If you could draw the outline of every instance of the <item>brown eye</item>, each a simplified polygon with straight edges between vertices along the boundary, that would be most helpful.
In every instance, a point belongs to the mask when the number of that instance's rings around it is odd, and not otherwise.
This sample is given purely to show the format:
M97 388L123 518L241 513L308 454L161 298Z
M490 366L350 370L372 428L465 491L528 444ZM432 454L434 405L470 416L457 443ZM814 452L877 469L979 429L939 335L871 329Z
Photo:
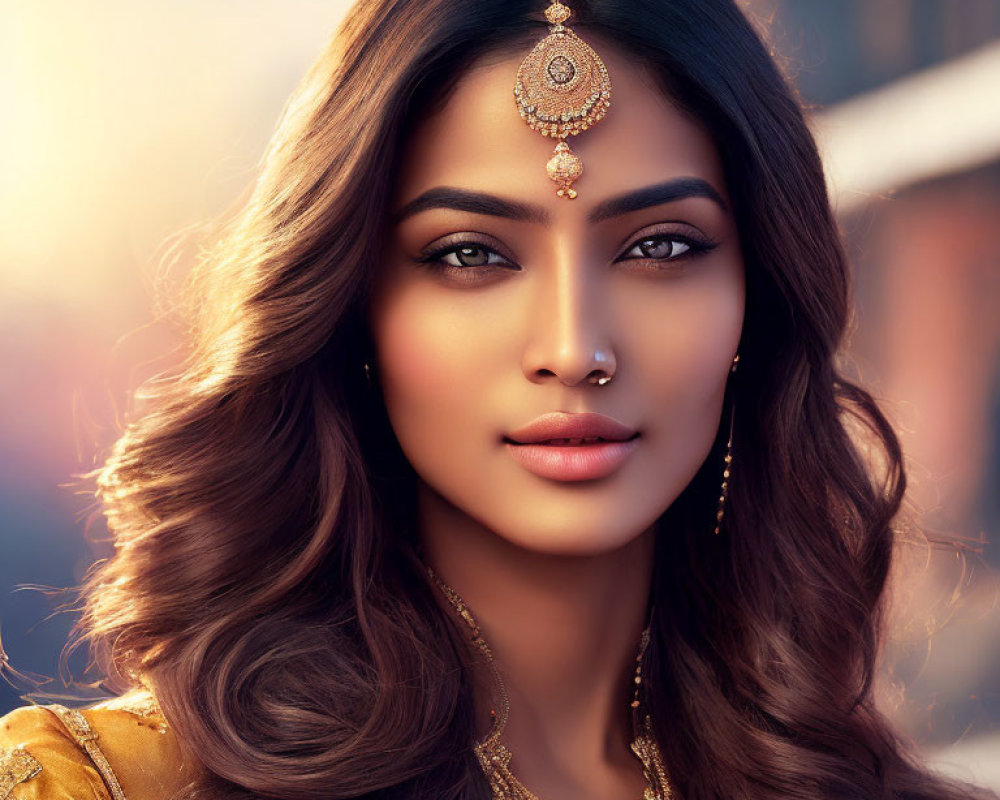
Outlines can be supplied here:
M432 250L418 260L431 267L444 271L450 271L475 270L495 267L513 269L520 269L493 248L473 240L457 241L457 242Z
M627 258L647 258L657 260L668 260L679 256L691 250L691 245L679 238L663 235L642 238L622 257ZM637 249L639 254L634 254Z
M473 267L486 266L490 264L489 256L492 251L479 245L470 244L468 245L461 245L453 248L446 256L452 256L459 262L450 264L452 266ZM445 259L444 263L449 264Z

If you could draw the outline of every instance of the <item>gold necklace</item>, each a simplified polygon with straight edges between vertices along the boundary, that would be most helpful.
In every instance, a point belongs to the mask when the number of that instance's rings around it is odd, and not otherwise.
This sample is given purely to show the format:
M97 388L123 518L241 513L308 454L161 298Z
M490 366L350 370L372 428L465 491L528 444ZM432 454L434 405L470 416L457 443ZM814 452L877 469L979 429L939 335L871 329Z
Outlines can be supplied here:
M475 753L491 787L494 800L540 800L537 796L524 786L511 771L510 764L512 753L501 740L509 715L509 697L492 652L471 612L459 594L440 578L431 567L427 566L426 571L471 630L474 643L483 654L491 670L502 702L499 715L491 708L493 727L486 737L474 745ZM649 640L649 626L642 633L634 677L635 691L631 706L633 719L634 737L629 749L640 759L647 785L643 793L643 800L670 800L672 795L666 769L654 736L650 715L645 715L639 724L639 690L641 683L641 660Z

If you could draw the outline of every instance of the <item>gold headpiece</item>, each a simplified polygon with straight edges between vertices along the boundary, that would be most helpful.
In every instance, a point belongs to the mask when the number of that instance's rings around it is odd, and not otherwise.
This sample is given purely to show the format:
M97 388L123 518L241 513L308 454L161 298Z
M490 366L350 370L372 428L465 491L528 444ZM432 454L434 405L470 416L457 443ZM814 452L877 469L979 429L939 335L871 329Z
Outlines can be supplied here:
M577 135L602 119L610 105L611 83L606 67L594 50L563 24L571 16L571 10L559 0L554 0L544 13L551 26L549 35L536 44L519 66L514 92L519 114L532 129L560 140L546 166L549 176L559 187L556 194L571 199L578 195L572 185L583 172L582 160L572 152L565 139L570 135Z

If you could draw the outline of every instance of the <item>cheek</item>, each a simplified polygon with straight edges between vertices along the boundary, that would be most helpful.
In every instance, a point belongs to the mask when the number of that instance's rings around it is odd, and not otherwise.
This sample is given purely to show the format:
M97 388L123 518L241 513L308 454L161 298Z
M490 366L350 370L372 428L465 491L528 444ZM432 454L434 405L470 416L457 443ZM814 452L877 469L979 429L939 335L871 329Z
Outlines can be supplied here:
M417 291L397 291L383 300L375 317L374 333L379 379L389 411L402 411L411 406L432 410L448 402L448 388L463 371L462 337L449 316L435 313L433 305L428 305ZM397 408L404 397L405 408Z
M735 262L720 270L714 270L703 279L680 284L662 292L652 291L629 298L628 350L641 366L641 380L650 397L658 401L666 399L696 408L712 396L721 395L732 359L737 349L743 325L745 296L742 263Z
M679 491L693 476L709 452L719 426L730 364L739 344L743 324L745 295L742 262L734 261L720 270L714 270L702 280L679 282L661 292L651 292L630 298L632 312L627 330L629 352L635 364L637 394L641 397L649 427L648 441L661 475L671 475L672 491Z
M462 428L483 423L476 415L473 399L482 393L491 362L490 354L491 342L468 308L419 283L405 284L381 297L373 312L373 335L375 340L378 377L388 414L401 446L415 466L469 438L474 432Z
M446 321L422 311L417 298L399 294L391 298L381 308L375 327L376 355L380 382L387 398L401 396L420 397L434 403L436 393L454 375L456 354L451 345L457 338Z

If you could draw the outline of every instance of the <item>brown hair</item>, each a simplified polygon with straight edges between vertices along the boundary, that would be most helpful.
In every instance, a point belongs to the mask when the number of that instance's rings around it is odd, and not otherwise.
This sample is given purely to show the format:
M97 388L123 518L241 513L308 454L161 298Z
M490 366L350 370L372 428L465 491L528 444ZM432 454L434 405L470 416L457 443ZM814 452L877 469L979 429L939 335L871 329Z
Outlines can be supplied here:
M488 798L473 752L473 702L462 634L436 605L414 555L413 472L397 446L377 397L365 385L361 364L371 347L366 315L402 139L475 59L501 46L525 51L541 34L541 0L363 0L356 5L288 108L252 196L224 240L210 253L195 285L203 296L192 353L183 371L147 386L149 409L129 423L99 477L99 490L117 546L116 556L88 576L80 635L125 684L149 674L172 726L204 768L191 796L227 800L259 797ZM657 614L647 664L650 707L677 793L684 798L986 798L927 774L907 755L873 705L871 688L896 516L905 487L898 441L869 394L838 375L833 358L848 321L848 277L817 154L797 103L754 31L730 0L575 0L578 26L617 44L650 67L671 97L705 122L722 154L747 266L747 313L738 380L733 382L736 463L723 535L711 537L721 443L662 520L654 578ZM856 422L868 430L885 468L874 472L847 431Z

